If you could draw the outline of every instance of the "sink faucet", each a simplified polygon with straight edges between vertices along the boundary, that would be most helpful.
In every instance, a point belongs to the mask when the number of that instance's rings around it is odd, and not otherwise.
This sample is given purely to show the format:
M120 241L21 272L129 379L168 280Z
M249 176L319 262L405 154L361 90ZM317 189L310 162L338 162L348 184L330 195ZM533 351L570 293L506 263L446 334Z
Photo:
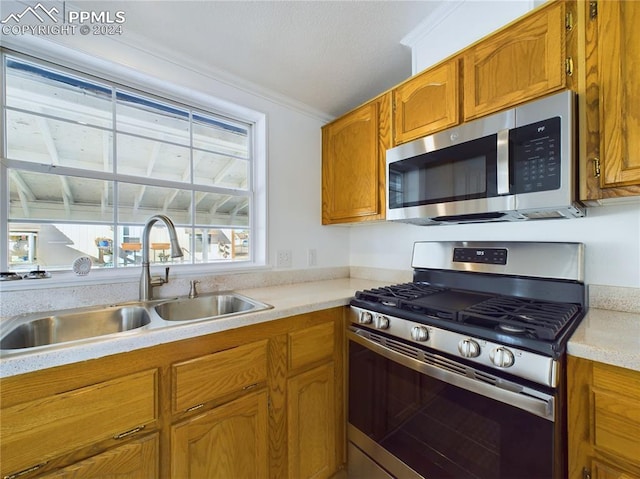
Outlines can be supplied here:
M170 241L171 258L182 257L183 253L178 241L175 227L170 218L164 215L155 215L147 219L142 234L142 272L140 280L140 301L147 301L153 299L153 287L162 285L168 282L169 266L165 270L165 277L152 278L150 274L150 264L149 256L151 227L158 221L164 223L168 230Z
M190 288L188 296L188 298L193 299L197 297L198 297L197 284L201 283L200 282L199 280L191 280L190 283Z

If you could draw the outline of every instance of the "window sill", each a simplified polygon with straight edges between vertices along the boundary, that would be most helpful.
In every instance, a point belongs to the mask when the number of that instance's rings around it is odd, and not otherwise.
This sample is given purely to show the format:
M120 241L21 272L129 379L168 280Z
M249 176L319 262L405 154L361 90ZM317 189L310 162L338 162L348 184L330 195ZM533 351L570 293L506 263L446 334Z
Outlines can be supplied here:
M69 271L53 271L50 278L38 279L26 279L10 281L0 281L0 293L4 292L48 289L97 285L109 285L121 283L138 283L141 275L141 266L137 267L123 268L116 270L106 270L92 269L89 274L82 276ZM248 264L202 265L167 265L171 268L169 276L170 280L190 279L199 279L213 276L270 271L272 267L265 265ZM164 275L164 265L158 264L150 266L151 275Z

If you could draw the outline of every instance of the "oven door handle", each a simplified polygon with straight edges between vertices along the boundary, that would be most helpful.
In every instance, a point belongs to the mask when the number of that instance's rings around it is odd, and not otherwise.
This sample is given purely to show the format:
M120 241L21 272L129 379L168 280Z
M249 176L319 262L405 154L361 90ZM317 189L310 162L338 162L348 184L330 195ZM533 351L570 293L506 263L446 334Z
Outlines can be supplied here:
M465 375L448 370L442 365L430 364L400 353L386 346L371 340L357 333L362 330L355 328L347 330L347 338L376 353L390 360L400 364L420 373L461 388L521 409L553 422L555 417L555 400L554 396L511 382L499 380L495 385L473 377L475 369L462 364L465 371Z

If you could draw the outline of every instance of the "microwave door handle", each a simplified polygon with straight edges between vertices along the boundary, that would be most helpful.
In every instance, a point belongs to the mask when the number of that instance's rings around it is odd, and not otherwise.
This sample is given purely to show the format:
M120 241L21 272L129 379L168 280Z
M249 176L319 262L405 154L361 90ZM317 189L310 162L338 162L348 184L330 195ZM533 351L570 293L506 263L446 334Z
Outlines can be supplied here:
M497 195L505 195L510 193L509 184L509 129L504 129L497 132Z

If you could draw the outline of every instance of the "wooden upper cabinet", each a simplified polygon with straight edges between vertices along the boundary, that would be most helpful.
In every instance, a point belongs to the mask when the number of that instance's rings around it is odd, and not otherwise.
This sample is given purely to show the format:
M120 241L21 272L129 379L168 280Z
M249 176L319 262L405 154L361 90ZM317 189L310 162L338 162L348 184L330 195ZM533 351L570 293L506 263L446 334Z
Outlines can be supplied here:
M384 173L386 150L390 144L390 93L366 104L333 122L323 127L322 180L322 224L329 224L384 219L385 213Z
M459 56L436 67L428 70L410 79L393 90L394 140L394 146L460 124L460 89Z
M599 1L597 5L597 45L599 88L601 187L640 185L640 28L640 2L632 1Z
M468 120L501 110L526 101L561 89L566 86L565 59L565 31L564 2L552 2L466 50L464 54L464 119Z

